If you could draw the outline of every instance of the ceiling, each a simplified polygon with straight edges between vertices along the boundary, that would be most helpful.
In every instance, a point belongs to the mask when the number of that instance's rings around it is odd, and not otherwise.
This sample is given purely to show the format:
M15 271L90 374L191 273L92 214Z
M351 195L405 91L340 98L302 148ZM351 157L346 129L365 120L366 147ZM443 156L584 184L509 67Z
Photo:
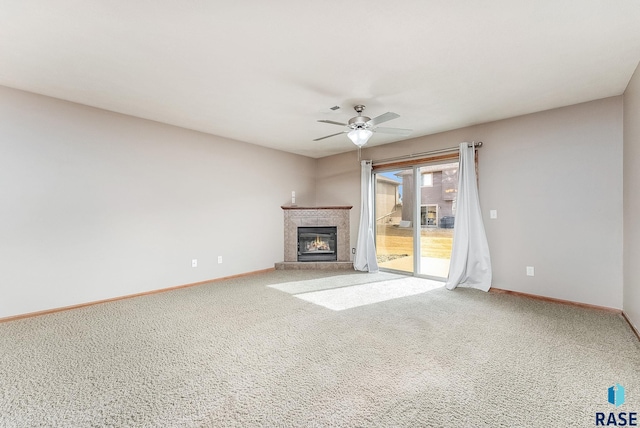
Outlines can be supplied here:
M254 1L156 0L0 0L0 84L96 107L312 157L321 157L356 149L344 134L317 142L311 140L342 130L337 126L316 121L322 119L345 122L354 115L353 105L365 104L370 118L391 110L402 116L382 126L414 129L409 138L375 134L367 145L384 144L475 124L622 94L640 59L640 0L495 0L491 1L409 0L398 2L375 0L329 0L310 2L295 0Z

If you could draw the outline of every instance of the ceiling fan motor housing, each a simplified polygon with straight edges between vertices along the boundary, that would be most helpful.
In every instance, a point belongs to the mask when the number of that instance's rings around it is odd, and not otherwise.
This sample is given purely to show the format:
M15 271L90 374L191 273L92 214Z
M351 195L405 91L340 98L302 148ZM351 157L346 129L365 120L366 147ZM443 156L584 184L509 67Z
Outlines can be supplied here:
M351 118L348 122L348 126L352 129L365 129L371 127L366 123L371 120L369 117L363 116L356 116L358 117Z
M352 140L359 147L365 144L374 131L390 134L401 135L410 135L411 129L389 128L378 128L379 124L399 117L397 113L388 112L378 116L372 119L361 114L365 109L365 105L357 105L353 108L359 115L350 119L347 124L331 120L318 120L318 122L322 122L340 126L345 126L350 130L340 132L312 140L317 141L345 133L348 133L349 139L353 135L361 135L361 139L357 142ZM365 139L362 135L366 135ZM354 131L358 131L356 134Z

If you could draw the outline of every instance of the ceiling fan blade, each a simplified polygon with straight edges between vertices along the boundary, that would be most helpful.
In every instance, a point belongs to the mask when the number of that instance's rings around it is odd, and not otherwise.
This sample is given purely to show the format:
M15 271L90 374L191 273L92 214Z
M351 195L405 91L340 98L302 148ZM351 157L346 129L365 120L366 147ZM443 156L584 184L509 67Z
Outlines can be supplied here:
M312 140L314 141L318 141L335 136L348 132L349 131L343 131L341 132L329 135Z
M373 118L368 121L367 124L371 126L374 126L381 123L400 117L401 116L397 114L392 112L388 112Z
M347 126L347 124L329 120L318 120L318 122L327 123L337 125L343 126Z
M413 131L410 129L395 128L381 127L377 127L372 130L375 132L383 133L388 134L401 135L408 136Z

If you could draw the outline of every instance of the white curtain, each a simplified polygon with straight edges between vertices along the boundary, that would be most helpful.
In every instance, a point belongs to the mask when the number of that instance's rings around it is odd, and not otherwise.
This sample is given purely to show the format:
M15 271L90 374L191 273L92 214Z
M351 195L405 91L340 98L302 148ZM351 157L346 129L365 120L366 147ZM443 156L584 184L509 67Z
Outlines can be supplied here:
M354 269L360 271L367 271L371 273L375 273L379 271L376 255L374 232L373 192L372 171L372 166L371 161L361 161L361 206L359 230L354 263Z
M475 150L472 143L460 143L460 150L458 186L452 251L449 275L446 286L449 290L460 286L480 289L487 292L491 286L492 278L492 273L489 249L481 212L478 193L475 165Z

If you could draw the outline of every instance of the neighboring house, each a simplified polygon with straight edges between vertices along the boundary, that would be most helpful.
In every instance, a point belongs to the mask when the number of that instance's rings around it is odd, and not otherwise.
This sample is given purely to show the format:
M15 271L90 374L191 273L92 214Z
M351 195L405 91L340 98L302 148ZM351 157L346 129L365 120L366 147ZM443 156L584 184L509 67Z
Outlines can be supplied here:
M377 222L397 224L400 221L402 204L399 187L403 184L399 181L382 175L376 175L376 196L375 217Z
M420 176L420 193L421 197L420 220L422 227L438 227L449 228L453 227L453 219L455 215L458 178L458 162L452 163L424 166L419 168ZM412 221L413 215L413 174L412 170L406 170L395 174L401 178L404 191L407 196L402 207L402 220Z

